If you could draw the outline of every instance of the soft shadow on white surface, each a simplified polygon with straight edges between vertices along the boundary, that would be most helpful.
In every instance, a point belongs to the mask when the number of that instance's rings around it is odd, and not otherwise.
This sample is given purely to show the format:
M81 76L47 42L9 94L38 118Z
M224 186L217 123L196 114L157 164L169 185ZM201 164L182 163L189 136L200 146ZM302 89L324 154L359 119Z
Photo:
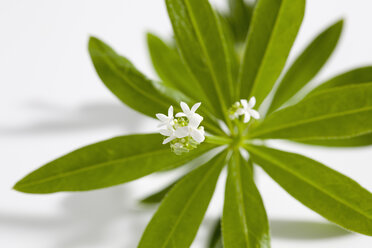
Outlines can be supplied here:
M5 229L9 232L17 232L22 233L27 232L33 235L43 237L44 235L50 244L44 247L56 248L101 247L121 247L136 247L139 239L148 221L155 210L155 206L151 207L144 207L138 206L129 189L124 186L119 186L111 188L87 192L70 193L61 201L60 205L61 209L59 214L53 217L39 216L9 215L5 213L0 213L0 229ZM302 240L302 242L310 240L336 238L352 234L330 223L311 221L306 221L279 219L270 220L272 237L275 239ZM216 221L208 216L203 223L205 228L211 228ZM201 247L201 239L195 244L195 247ZM205 236L209 235L210 230L205 230Z
M154 209L146 209L136 206L135 202L131 196L130 191L121 186L107 189L87 192L71 193L62 200L61 205L61 213L53 217L37 216L10 215L5 213L0 213L0 229L4 229L8 232L16 232L23 233L26 231L36 236L45 236L49 243L49 246L39 246L52 248L105 247L109 244L112 247L136 247L139 238L147 222ZM113 240L108 240L115 235L119 235Z
M86 130L92 130L100 128L114 128L120 130L128 130L139 129L147 119L126 106L120 104L104 103L88 103L69 108L64 107L46 102L33 100L24 104L24 109L25 109L31 112L40 113L44 116L40 120L22 126L8 127L0 126L0 135L25 135L34 134L32 135L48 134L65 133Z

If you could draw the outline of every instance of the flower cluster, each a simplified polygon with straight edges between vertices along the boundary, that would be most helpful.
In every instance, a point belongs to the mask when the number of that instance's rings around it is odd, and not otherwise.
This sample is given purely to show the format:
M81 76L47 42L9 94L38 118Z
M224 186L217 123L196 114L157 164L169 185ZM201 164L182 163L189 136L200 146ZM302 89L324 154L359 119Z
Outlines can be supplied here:
M179 155L194 149L199 144L204 141L205 137L204 126L199 126L203 119L203 117L196 113L196 111L202 103L197 103L190 108L186 103L182 102L181 101L180 105L183 112L177 113L173 118L173 105L168 110L168 116L160 113L155 116L161 121L160 128L161 126L160 133L161 135L168 137L164 139L163 144L166 144L170 142L170 146L173 152Z
M256 105L256 101L255 97L252 97L249 101L249 103L246 99L242 99L239 101L235 102L231 108L230 107L229 114L231 119L237 119L241 116L244 116L243 121L244 123L248 123L252 116L255 120L260 118L260 113L252 108Z

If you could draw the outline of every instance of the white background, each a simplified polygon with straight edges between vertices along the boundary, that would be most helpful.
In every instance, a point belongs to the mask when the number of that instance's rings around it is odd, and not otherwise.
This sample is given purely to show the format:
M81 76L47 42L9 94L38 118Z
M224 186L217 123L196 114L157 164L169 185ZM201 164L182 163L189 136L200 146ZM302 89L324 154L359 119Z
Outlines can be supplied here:
M88 35L95 35L112 45L117 51L131 59L138 68L151 77L155 75L150 65L145 43L145 32L150 30L168 38L171 32L163 0L84 0L46 1L38 0L0 0L0 197L0 247L17 248L135 247L146 224L155 209L137 207L135 201L173 178L161 176L153 176L122 186L85 193L61 193L50 195L27 195L11 190L12 185L27 173L48 161L81 146L117 135L155 130L156 122L133 111L120 103L102 84L94 71L87 52ZM335 54L315 81L320 81L341 71L363 65L372 64L372 51L371 16L372 2L367 0L308 0L305 19L290 57L301 50L311 37L342 16L347 20L342 39ZM306 208L292 198L263 173L259 172L259 184L272 226L272 243L274 248L309 247L372 247L372 238L357 234L352 234L326 222L323 218ZM372 147L360 149L324 149L277 143L278 147L301 152L327 164L356 180L372 192ZM221 209L223 189L220 185L193 247L204 247L207 227L211 225ZM224 8L224 0L212 1Z

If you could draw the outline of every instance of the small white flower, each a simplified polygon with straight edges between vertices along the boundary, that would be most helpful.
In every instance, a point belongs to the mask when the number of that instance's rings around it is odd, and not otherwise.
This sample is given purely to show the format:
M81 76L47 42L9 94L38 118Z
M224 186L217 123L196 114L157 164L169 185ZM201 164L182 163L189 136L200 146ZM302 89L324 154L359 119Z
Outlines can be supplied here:
M259 119L260 117L260 116L259 112L253 109L256 103L256 101L255 97L253 97L248 102L244 99L240 100L241 103L243 108L238 109L238 114L240 115L244 115L244 123L250 122L249 121L252 116L255 119Z
M252 97L249 101L249 103L247 100L243 99L240 100L240 102L236 102L233 106L230 114L230 118L233 119L237 118L242 115L244 115L243 123L248 123L251 117L255 118L253 119L258 119L261 117L260 116L259 112L253 109L256 103L256 101L255 97Z
M166 144L173 140L177 138L175 135L175 131L172 126L170 126L165 129L163 129L159 130L160 134L164 135L162 136L167 136L166 140L165 138L162 144Z
M156 116L162 123L158 126L163 128L159 130L160 134L166 137L163 142L163 144L170 143L170 147L173 152L178 155L188 152L196 148L198 144L205 140L205 134L203 126L199 126L203 119L204 118L195 112L202 103L197 103L190 109L186 103L182 102L180 104L183 112L177 113L176 118L173 117L173 107L171 106L168 110L168 116L160 113L156 114Z
M165 115L160 113L156 114L156 116L161 122L158 127L162 127L165 126L168 130L168 128L173 126L174 122L172 121L174 120L173 113L173 106L170 106L168 110L168 116Z
M202 103L196 103L196 104L192 106L191 111L187 104L183 102L180 103L183 112L178 113L177 112L176 117L187 117L189 121L188 125L184 127L177 128L175 131L175 136L178 138L183 138L189 136L193 138L196 142L200 143L204 141L205 140L204 133L205 135L204 129L203 127L199 127L200 124L203 119L203 117L196 113L196 111Z
M200 143L204 141L205 140L205 136L204 127L199 127L200 122L190 122L188 126L182 127L179 128L175 130L175 136L178 138L183 138L189 136L191 136L196 142Z
M203 117L196 113L195 113L201 104L200 102L193 105L191 109L191 111L189 107L186 103L182 102L181 101L180 105L183 112L178 113L177 112L176 117L187 117L190 123L192 122L199 123L198 126L203 119Z

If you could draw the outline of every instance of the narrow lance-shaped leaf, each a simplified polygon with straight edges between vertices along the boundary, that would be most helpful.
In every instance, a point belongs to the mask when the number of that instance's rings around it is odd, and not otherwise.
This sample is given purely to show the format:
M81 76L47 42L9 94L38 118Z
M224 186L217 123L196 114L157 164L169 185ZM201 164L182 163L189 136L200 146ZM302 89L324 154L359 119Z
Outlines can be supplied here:
M351 179L331 169L320 163L306 157L296 154L258 146L246 146L249 152L253 161L259 165L279 184L290 194L306 206L315 211L327 219L347 229L367 235L372 235L372 194Z
M232 77L233 82L236 82L238 76L239 68L239 60L238 55L236 51L236 45L234 35L232 30L231 29L231 25L229 24L229 20L224 16L218 13L218 17L220 22L223 35L226 46L227 55L229 60L230 69ZM232 86L231 93L231 97L234 97L234 90Z
M89 41L89 52L96 70L104 84L124 103L135 110L154 118L156 113L165 113L171 104L175 102L161 94L158 91L153 85L153 83L142 74L125 58L119 55L111 48L103 42L96 38L91 37Z
M170 88L165 85L149 80L141 73L125 58L119 55L111 48L103 42L97 39L92 37L89 42L89 51L94 65L98 74L106 86L124 103L135 110L154 118L156 113L166 113L170 105L174 106L176 111L182 111L179 107L179 102L184 101L191 104L192 99L187 98L181 93L174 89ZM205 118L203 125L212 133L221 133L215 122L209 118L209 114L204 105L202 107Z
M270 247L270 239L268 219L266 213L260 194L255 185L252 172L247 162L243 160L238 152L234 152L228 167L228 174L226 183L224 207L223 214L222 223L223 243L225 248L241 248L258 247L256 248Z
M363 67L354 69L345 73L338 75L322 83L308 94L309 97L313 94L318 93L323 90L326 90L332 88L344 86L348 86L356 84L361 84L368 83L372 82L372 66L366 66L368 67Z
M286 73L281 81L272 101L269 111L270 113L280 107L289 100L311 80L317 74L327 61L330 56L333 52L337 44L340 37L343 25L343 20L341 20L329 27L316 37L295 61Z
M235 38L236 43L237 42L243 42L246 38L250 23L252 15L253 9L252 3L248 3L243 0L228 0L229 8L229 13L228 18L230 22Z
M305 0L259 0L256 6L253 15L245 46L238 83L238 93L240 93L240 97L245 99L252 95L256 97L258 106L260 105L271 90L282 70L284 66L303 19L305 6Z
M202 144L195 150L182 156L178 156L172 153L168 145L162 145L162 137L158 134L146 134L142 135L135 135L123 136L111 139L81 148L57 159L47 164L28 175L17 183L14 187L16 190L28 193L50 193L62 191L80 191L89 190L107 187L131 181L150 174L154 172L177 167L182 165L199 156L214 147L208 144Z
M372 132L372 82L366 84L354 85L347 87L343 87L335 88L320 92L305 99L297 104L278 111L269 116L259 125L250 131L249 138L264 138L300 140L313 140L336 139L348 138L370 133Z
M139 244L138 248L151 248L155 247L162 248L169 248L173 247L182 248L188 248L192 243L206 211L215 188L221 170L225 163L226 152L223 152L202 166L191 172L175 185L162 202L159 208L148 225Z
M312 95L331 88L348 86L356 84L361 84L368 83L372 82L372 66L366 66L368 67L363 67L352 70L334 77L321 84L310 92L307 96L308 97ZM302 141L301 143L324 146L333 147L352 147L365 146L372 145L372 133L367 134L349 138L332 140L312 140Z
M204 99L205 97L201 88L198 83L190 73L181 58L175 47L171 47L158 37L154 35L149 33L147 36L147 41L152 63L155 69L159 76L166 84L179 90L183 92L188 96L197 101L201 101L205 102Z
M307 144L311 145L315 145L329 147L355 147L368 146L372 145L372 133L367 133L369 134L366 134L349 138L341 139L318 140L312 140L298 141L298 142Z
M220 24L215 13L207 0L166 0L167 7L169 16L171 20L177 43L183 58L194 76L202 87L210 101L211 105L215 107L219 118L223 118L226 112L225 109L231 102L230 94L232 86L232 80L229 62L229 56L227 56L227 49Z

